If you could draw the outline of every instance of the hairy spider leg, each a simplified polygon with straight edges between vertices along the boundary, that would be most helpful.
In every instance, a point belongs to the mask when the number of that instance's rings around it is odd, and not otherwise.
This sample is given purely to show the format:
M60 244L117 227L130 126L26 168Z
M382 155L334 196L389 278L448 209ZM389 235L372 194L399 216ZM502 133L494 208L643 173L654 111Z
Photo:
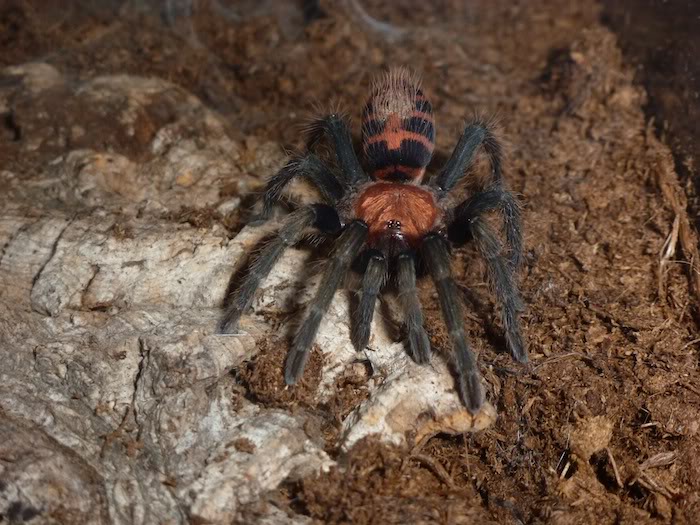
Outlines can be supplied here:
M368 233L368 227L364 222L357 220L347 225L344 231L336 240L333 253L327 264L316 294L310 303L305 320L296 334L285 365L285 380L288 385L296 384L302 374L308 357L308 353L318 331L323 316L326 312L336 292L343 280L351 263L365 243Z
M485 213L492 211L499 210L501 205L503 189L491 189L482 191L476 193L454 208L452 215L453 219L447 228L448 239L456 246L461 246L472 239L471 221Z
M365 349L369 341L373 316L377 299L380 292L386 281L388 270L388 262L386 257L381 251L372 249L367 253L368 261L362 280L360 292L360 299L354 314L354 322L351 337L354 345L358 350Z
M440 195L444 196L456 186L467 174L467 170L471 164L478 149L483 146L491 164L493 184L497 186L502 183L502 152L500 144L491 130L488 123L480 120L476 120L467 124L452 154L439 174L431 180L430 185L437 189Z
M332 114L313 121L307 129L307 148L312 149L321 139L324 134L328 134L331 138L336 156L343 178L342 183L347 187L353 187L370 179L362 168L353 147L349 127L345 119L337 114Z
M448 238L458 246L471 239L475 241L478 249L486 261L488 275L492 290L501 307L500 316L505 329L507 344L512 356L520 362L527 362L527 354L520 330L518 315L522 308L522 303L514 274L501 254L503 248L501 242L488 225L481 218L482 214L499 208L502 198L503 189L478 192L455 208L454 220L448 227Z
M522 261L522 240L521 213L519 205L513 195L503 187L502 166L502 149L498 140L492 131L489 123L481 120L475 120L467 125L450 158L440 173L429 184L438 191L440 198L444 197L465 177L479 147L483 147L491 164L492 172L492 188L496 190L502 190L500 207L504 218L504 229L507 242L510 249L509 261L515 268L519 267Z
M299 242L309 227L314 226L324 233L332 235L338 233L341 229L340 221L334 209L321 203L300 208L287 216L274 238L264 245L250 266L246 275L241 284L234 293L226 306L224 315L219 325L219 333L230 333L235 330L240 319L252 302L255 292L259 287L262 281L267 277L286 249Z
M522 264L523 254L522 223L522 214L520 205L513 195L510 191L504 190L502 194L502 210L504 218L504 229L506 238L510 251L509 262L514 269L518 269Z
M399 299L402 307L408 335L409 349L412 357L417 363L422 364L429 362L431 355L430 341L424 327L424 321L416 287L416 263L415 256L411 253L406 252L399 255L397 259L397 282L399 290Z
M344 189L330 169L314 153L308 153L291 160L272 177L268 180L263 197L263 211L254 220L263 221L269 218L274 207L279 201L286 186L297 177L308 179L319 191L326 204L336 204L344 195Z
M484 394L475 354L470 349L464 332L462 306L459 289L452 276L448 248L445 240L435 233L426 237L421 247L421 254L436 287L441 308L455 354L455 366L458 379L458 387L461 399L469 411L473 414L478 412L484 402Z
M500 255L502 250L501 243L484 221L479 218L474 218L471 222L472 235L480 252L485 259L491 287L497 300L501 306L500 316L505 330L507 344L513 358L522 363L526 363L529 359L521 333L518 316L523 307L513 273L504 258Z

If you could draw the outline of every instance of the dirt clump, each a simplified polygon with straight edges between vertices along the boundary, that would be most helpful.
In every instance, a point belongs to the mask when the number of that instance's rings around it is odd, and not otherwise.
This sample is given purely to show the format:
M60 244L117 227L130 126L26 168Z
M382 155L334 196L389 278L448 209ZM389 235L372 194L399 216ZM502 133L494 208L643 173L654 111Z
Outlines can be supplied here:
M316 350L310 352L304 375L297 384L291 387L285 384L284 377L284 367L286 356L286 345L277 340L269 342L264 342L260 354L240 371L240 379L245 386L248 394L254 400L267 406L283 407L288 408L299 405L304 406L312 406L316 390L319 383L323 360L322 354Z

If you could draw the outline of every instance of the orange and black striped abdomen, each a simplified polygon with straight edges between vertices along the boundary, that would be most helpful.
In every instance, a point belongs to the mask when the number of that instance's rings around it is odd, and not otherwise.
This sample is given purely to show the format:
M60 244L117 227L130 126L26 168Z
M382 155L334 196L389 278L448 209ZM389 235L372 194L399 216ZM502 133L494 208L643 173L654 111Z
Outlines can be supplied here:
M434 150L435 138L435 130L431 104L426 98L414 79L402 69L397 72L390 72L376 84L373 94L363 110L363 142L370 172L375 179L400 182L420 182Z

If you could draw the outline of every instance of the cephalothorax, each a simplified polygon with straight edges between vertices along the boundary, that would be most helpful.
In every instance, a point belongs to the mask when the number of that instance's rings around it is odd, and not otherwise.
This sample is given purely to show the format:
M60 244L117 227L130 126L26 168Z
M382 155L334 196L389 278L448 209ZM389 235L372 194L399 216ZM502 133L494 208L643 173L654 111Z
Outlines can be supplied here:
M463 328L462 299L451 272L449 248L472 240L486 263L490 284L498 302L508 347L515 360L527 362L527 354L520 331L518 316L521 304L515 276L523 253L519 203L503 185L501 147L488 123L477 119L467 125L447 164L425 184L423 178L434 149L435 132L432 108L415 77L403 69L396 69L377 79L363 113L363 146L367 171L363 169L354 151L347 122L336 113L317 120L309 131L307 152L294 158L268 182L263 199L263 216L268 217L287 184L299 176L315 185L324 201L296 209L285 218L276 236L261 249L240 285L228 301L220 331L231 332L251 303L256 290L286 249L298 242L311 231L336 240L317 291L293 342L285 367L285 381L292 385L300 378L323 315L352 265L363 273L352 333L353 344L360 350L367 345L377 298L391 273L395 277L407 332L407 347L415 362L427 363L431 353L416 288L416 268L424 266L434 282L453 348L460 398L472 413L479 411L485 397L474 353L469 348ZM480 148L490 160L491 172L488 182L460 204L448 207L446 198L466 174ZM317 143L325 134L332 140L338 167L334 170L313 153ZM503 241L483 218L490 211L502 215Z

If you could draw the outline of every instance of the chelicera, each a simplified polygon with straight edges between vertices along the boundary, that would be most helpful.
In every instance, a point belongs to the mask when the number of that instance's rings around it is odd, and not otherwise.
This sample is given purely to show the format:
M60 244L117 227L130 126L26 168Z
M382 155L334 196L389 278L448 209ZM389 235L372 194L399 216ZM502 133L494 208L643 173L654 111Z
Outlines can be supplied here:
M509 351L518 362L528 361L518 318L522 306L516 280L522 252L521 212L515 196L507 190L502 175L502 148L489 123L478 119L467 124L449 160L435 176L423 182L435 146L435 131L432 107L415 77L403 69L392 70L376 80L363 113L363 147L367 170L363 169L353 148L348 122L336 113L316 120L309 130L307 152L294 158L269 180L263 198L263 218L268 217L290 182L300 176L315 186L323 202L302 206L286 216L275 236L257 253L239 287L228 300L220 328L225 333L233 331L244 312L249 308L256 290L286 250L311 232L334 239L334 245L315 296L308 306L306 316L295 336L285 364L285 381L291 385L299 381L322 318L348 271L360 269L362 276L352 332L353 344L360 350L368 344L376 300L390 277L394 277L406 326L408 352L417 363L427 363L432 353L416 288L417 268L424 268L433 280L452 345L459 394L467 409L475 414L484 402L484 391L475 356L467 341L463 326L462 298L451 271L451 249L471 240L485 261L491 287L500 307L500 313ZM449 205L456 186L466 177L478 151L483 151L491 164L489 180L458 205ZM327 165L314 151L323 135L330 137L338 166ZM492 212L501 216L502 232L495 232L484 217Z

